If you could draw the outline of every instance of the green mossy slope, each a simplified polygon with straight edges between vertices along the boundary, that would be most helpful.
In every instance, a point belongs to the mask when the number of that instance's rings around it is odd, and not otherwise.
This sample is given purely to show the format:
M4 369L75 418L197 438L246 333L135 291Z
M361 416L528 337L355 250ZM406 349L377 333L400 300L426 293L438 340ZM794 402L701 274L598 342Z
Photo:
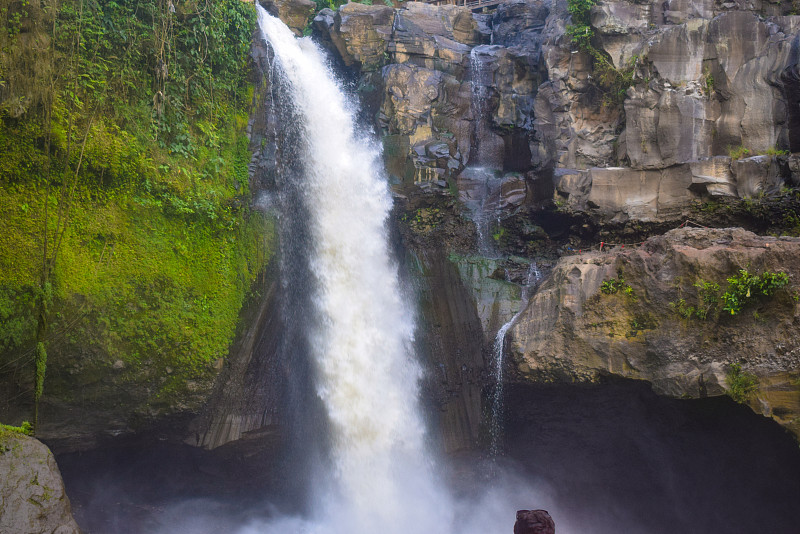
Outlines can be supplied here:
M240 310L253 282L272 256L273 222L252 208L247 165L250 159L245 129L252 95L246 60L254 19L253 6L236 0L208 3L143 0L136 2L95 2L80 0L29 3L1 0L0 11L6 30L0 32L0 370L5 409L33 401L35 345L44 342L48 356L43 399L57 405L93 402L96 409L117 411L119 420L133 414L148 416L195 408L202 402L235 334Z

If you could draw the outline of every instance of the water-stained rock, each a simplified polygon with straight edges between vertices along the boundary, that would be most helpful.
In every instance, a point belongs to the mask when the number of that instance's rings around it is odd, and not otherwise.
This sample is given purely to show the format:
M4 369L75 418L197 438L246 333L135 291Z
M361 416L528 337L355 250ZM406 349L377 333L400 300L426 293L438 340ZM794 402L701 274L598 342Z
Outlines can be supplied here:
M718 156L711 158L705 158L689 164L692 175L692 184L690 187L701 193L705 193L713 197L737 197L738 193L736 185L736 181L731 169L731 161L729 157L725 156Z
M537 54L540 52L545 24L550 13L550 2L535 0L513 0L503 3L498 6L492 17L492 44L508 47L512 47Z
M788 174L785 159L769 156L755 156L748 158L742 159L731 162L731 169L736 181L737 194L742 198L753 198L761 196L775 196L786 183L784 177Z
M698 84L692 82L679 89L654 83L644 88L630 88L625 102L626 126L624 134L626 155L632 167L638 169L660 169L714 155L712 148L720 106L715 101L709 101Z
M639 32L647 29L650 21L651 5L647 4L620 1L616 2L605 2L600 5L593 6L591 10L591 25L604 35L624 35L633 32Z

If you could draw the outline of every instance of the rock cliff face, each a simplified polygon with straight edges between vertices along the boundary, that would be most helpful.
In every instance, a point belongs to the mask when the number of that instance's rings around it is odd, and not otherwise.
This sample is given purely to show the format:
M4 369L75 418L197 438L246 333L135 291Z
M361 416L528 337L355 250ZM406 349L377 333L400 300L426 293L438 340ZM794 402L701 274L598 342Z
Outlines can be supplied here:
M387 169L396 179L409 183L457 180L465 168L479 166L503 175L522 174L528 204L551 198L554 181L558 199L571 208L612 222L677 220L694 202L718 195L742 198L776 194L792 177L790 158L777 156L800 134L791 127L797 58L798 17L782 14L787 8L771 4L752 6L707 2L676 4L605 2L592 8L591 19L595 47L618 71L629 75L629 87L621 99L601 88L592 56L576 48L564 32L570 20L565 1L514 0L500 5L492 15L472 14L465 8L407 3L400 9L349 3L335 12L324 9L314 21L319 36L344 63L359 75L365 102L373 103L386 148Z
M796 273L800 272L800 238L761 237L740 229L679 229L648 240L639 247L569 256L560 260L513 327L511 350L520 378L538 380L594 381L612 375L649 381L655 391L668 396L694 398L722 394L731 388L731 364L738 364L758 378L758 390L748 401L753 409L778 421L800 435L800 344L797 337L800 309L796 299ZM755 273L780 271L790 273L790 286L760 300L736 315L721 309L720 293L726 289L726 279L746 268ZM603 282L622 277L631 290L608 294L601 292ZM689 306L706 309L705 319L686 312ZM702 282L719 284L719 290L703 290Z
M47 447L34 438L0 429L0 515L0 531L11 533L50 534L79 534L80 531L71 514L69 499L66 495L60 473L53 456Z
M452 367L475 369L477 383L486 386L493 334L515 314L523 278L509 268L509 254L522 255L553 270L509 332L517 380L596 380L609 374L650 381L658 392L675 397L719 395L729 388L726 377L735 363L759 378L759 391L749 401L754 410L773 417L797 433L800 397L795 337L798 312L788 290L742 316L684 320L673 307L698 297L694 283L702 279L724 285L739 269L787 271L793 288L798 267L797 240L759 237L743 230L683 230L652 238L640 249L568 256L552 266L552 257L595 246L615 232L645 238L693 217L709 225L734 223L755 229L797 233L795 186L800 185L800 161L788 151L798 149L800 21L785 4L700 1L638 2L600 2L590 9L593 55L572 43L567 30L571 21L566 1L510 0L489 14L478 14L461 7L406 3L399 9L350 3L336 11L322 10L313 23L315 34L356 79L360 98L383 138L386 167L398 196L398 226L426 281L426 314L438 352L453 352L445 338L463 339L453 321L453 308L482 330L483 367L475 354L446 361L434 355L432 369L442 369L442 391L460 391L446 375ZM638 298L596 296L601 283L614 277L621 267ZM601 60L626 82L620 89L607 89ZM460 294L435 295L445 278ZM477 405L461 404L463 413L477 413Z

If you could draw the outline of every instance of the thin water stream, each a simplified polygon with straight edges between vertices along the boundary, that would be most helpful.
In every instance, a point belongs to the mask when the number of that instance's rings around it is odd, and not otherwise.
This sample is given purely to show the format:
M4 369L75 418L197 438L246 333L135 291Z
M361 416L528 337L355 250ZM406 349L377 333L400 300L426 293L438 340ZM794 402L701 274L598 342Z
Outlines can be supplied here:
M525 311L530 297L531 291L535 289L541 279L542 275L535 262L531 262L521 293L520 306L517 312L497 332L493 346L493 361L492 376L494 383L492 395L490 430L491 436L490 453L493 458L500 456L502 452L503 431L504 421L503 417L505 352L505 340L508 331L520 315Z

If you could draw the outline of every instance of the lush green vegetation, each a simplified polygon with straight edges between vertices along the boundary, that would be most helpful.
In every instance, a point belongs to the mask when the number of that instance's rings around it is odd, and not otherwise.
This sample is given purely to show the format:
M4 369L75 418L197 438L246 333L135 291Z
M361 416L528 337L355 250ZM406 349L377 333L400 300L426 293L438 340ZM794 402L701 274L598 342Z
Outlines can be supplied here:
M719 303L723 304L722 311L726 311L733 315L740 314L745 307L765 297L773 296L775 292L788 285L789 279L787 273L766 271L760 274L753 274L744 269L740 269L737 274L727 279L728 285L725 292L719 294L720 288L718 284L704 280L698 280L694 285L697 290L697 302L696 306L689 305L686 300L682 298L669 304L677 314L686 319L696 318L702 320L709 318L718 318L720 312Z
M759 275L750 274L746 269L740 269L737 275L727 279L729 285L726 291L721 297L724 304L723 310L729 311L732 316L741 312L743 308L760 298L772 296L776 291L788 285L789 280L787 273L766 271Z
M603 281L600 287L601 292L608 295L613 294L621 293L635 299L635 293L632 287L625 281L622 270L619 270L616 278L612 278L608 280Z
M637 313L630 319L629 324L630 330L625 334L627 338L636 337L640 331L652 330L658 327L658 323L655 318L648 313Z
M101 355L102 366L120 362L131 372L125 380L149 380L169 373L168 380L159 380L153 395L166 395L211 372L211 364L226 354L243 301L253 280L270 256L272 223L249 209L248 142L244 132L252 94L246 60L255 17L252 5L236 0L174 2L158 0L1 2L0 17L7 31L0 31L0 209L4 227L0 237L0 361L30 369L32 396L37 401L45 390L45 369L55 355L64 359L67 352Z
M720 289L719 285L715 283L700 279L694 283L693 287L697 288L697 305L693 306L689 305L686 300L682 298L675 302L671 302L670 305L679 315L685 319L689 319L695 317L701 320L705 320L711 316L715 317L718 313L718 305L720 301L718 293Z
M773 146L763 151L757 152L754 155L751 150L741 145L734 147L729 147L729 156L733 161L758 155L777 156L782 156L789 155L789 151L776 148L778 147Z
M741 145L736 147L729 147L729 157L733 160L737 160L745 158L750 156L750 150Z
M731 365L726 376L726 383L729 389L725 392L736 402L743 403L747 402L750 397L758 388L758 381L756 376L752 374L742 370L741 365L737 363Z

